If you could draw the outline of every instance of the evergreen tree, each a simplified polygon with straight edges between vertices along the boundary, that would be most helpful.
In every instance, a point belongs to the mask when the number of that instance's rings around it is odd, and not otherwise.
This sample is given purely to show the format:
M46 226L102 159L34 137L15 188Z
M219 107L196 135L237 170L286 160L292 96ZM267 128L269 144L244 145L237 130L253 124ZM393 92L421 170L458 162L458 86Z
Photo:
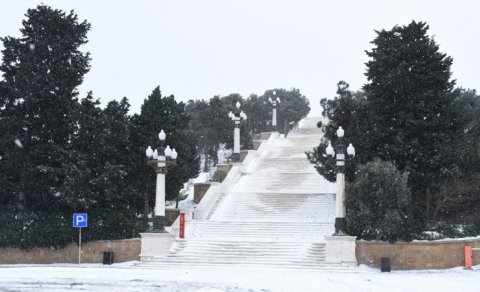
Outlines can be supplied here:
M454 85L450 69L453 60L445 54L440 52L438 46L432 38L427 35L428 27L424 22L413 22L406 26L396 27L389 31L381 30L373 42L375 48L366 53L371 59L367 64L367 76L369 83L364 86L372 116L372 123L369 127L370 147L369 151L381 159L394 162L400 170L410 172L409 181L416 198L424 204L427 217L431 216L432 196L439 182L447 177L458 176L456 161L450 141L460 130L459 123L452 110L453 97L451 93Z
M208 172L212 159L214 164L218 163L218 156L217 154L221 143L229 143L233 136L231 129L231 122L228 116L228 108L221 98L219 96L215 96L208 101L201 101L191 102L187 107L187 111L192 118L191 123L191 128L199 143L199 147L204 155L205 161L204 170Z
M334 146L339 143L336 132L341 125L346 134L344 144L352 143L356 149L356 159L345 165L345 172L347 181L353 181L357 163L364 163L372 160L372 153L369 152L369 142L368 129L364 126L369 124L370 116L368 109L368 103L364 91L354 92L349 90L349 84L344 81L340 81L337 85L337 96L333 99L322 99L320 103L323 110L322 114L329 120L328 124L320 126L324 127L325 134L319 146L314 148L312 152L307 152L308 159L314 164L317 171L321 174L328 180L332 182L336 181L336 169L335 162L328 158L325 153L325 149L330 141Z
M310 111L309 100L301 93L299 89L293 88L289 90L283 89L277 89L267 90L262 97L263 99L268 100L269 97L273 97L273 91L276 91L276 96L280 98L281 102L277 107L277 122L278 130L282 133L291 129L295 125L302 119L306 117ZM269 112L269 122L271 126L271 117L272 107L269 103L266 108Z
M75 152L75 159L64 169L66 173L66 180L57 194L58 196L57 201L62 204L61 209L66 211L83 212L95 208L99 194L96 193L91 182L98 176L98 165L103 161L100 154L100 136L105 127L103 123L103 112L100 106L99 100L94 100L91 91L87 96L80 101L77 105L75 116L77 123L77 128L73 135L71 144Z
M152 209L155 196L155 172L146 164L145 151L147 146L155 147L159 144L158 133L163 129L167 135L166 142L171 148L175 148L178 154L177 165L169 170L166 177L166 199L171 200L177 198L178 194L184 183L193 177L197 177L199 170L199 160L195 138L190 129L190 121L185 109L185 105L183 102L177 103L173 95L162 97L159 87L156 87L142 105L140 115L135 115L133 119L130 141L134 155L131 162L134 166L134 170L131 174L129 181L136 181L138 193L143 195L145 202L145 208Z
M209 103L203 100L195 100L197 101L190 100L186 106L186 111L189 116L190 120L190 128L197 142L197 148L199 153L203 153L205 161L204 166L204 171L209 171L210 162L210 152L211 144L209 139L213 134L210 126Z
M129 103L125 97L120 102L114 101L109 102L103 112L100 124L96 124L102 129L97 138L98 143L95 148L97 165L92 170L96 176L91 180L96 208L112 209L129 208L130 191L126 177L130 167L129 157L131 152L129 143L127 143L129 136L129 117L128 113L129 107Z
M335 141L334 132L339 125L345 129L351 142L357 147L357 161L362 164L375 158L393 162L400 170L409 172L409 185L416 203L425 207L424 217L431 218L440 199L439 193L445 181L462 177L465 172L463 155L459 153L464 121L460 119L452 89L455 83L451 79L450 67L453 59L440 52L435 42L427 34L428 26L424 23L413 22L407 26L395 27L389 31L381 30L373 42L375 46L367 55L372 58L367 64L367 75L369 83L364 86L364 93L355 94L348 91L347 84L339 83L339 97L332 101L323 100L324 114L330 121L326 128L326 137ZM310 156L312 162L317 164L317 170L323 174L329 168L323 168L323 157L324 145L320 145ZM347 178L352 179L352 171L347 171Z
M352 183L347 185L345 204L347 208L347 226L349 234L355 235L361 238L370 240L374 239L394 242L400 239L407 240L411 240L415 234L421 233L421 224L416 223L413 215L414 207L410 195L410 191L407 185L408 174L404 173L400 173L394 165L390 162L384 162L376 159L359 167L358 178Z
M218 163L218 152L221 144L226 144L228 148L233 148L233 129L234 125L228 116L229 111L233 111L233 106L229 103L233 102L233 95L223 97L215 96L209 100L208 118L207 124L209 129L207 138L209 145L209 152L213 160L214 164ZM240 96L236 95L237 99L234 100L241 100ZM241 130L241 135L242 134L242 127ZM241 138L242 140L243 134Z
M480 177L480 96L477 95L475 90L465 90L460 88L453 91L454 100L453 105L453 110L461 125L460 129L455 136L450 137L449 147L451 149L451 154L455 159L455 164L451 165L459 175L447 177L438 184L438 191L432 194L432 212L431 217L433 221L449 219L449 217L460 218L460 223L468 223L468 219L477 214L480 210L480 184L477 183Z
M72 10L69 14L40 4L36 9L29 9L24 20L20 38L6 37L1 39L4 45L2 62L0 69L3 73L1 104L2 135L0 141L3 162L0 167L0 173L9 173L0 177L0 185L5 186L9 193L13 195L17 211L26 210L45 211L58 209L56 195L66 179L65 169L75 157L70 144L75 128L75 117L74 112L77 102L77 86L82 83L84 74L89 71L89 53L82 53L78 48L87 42L86 35L91 26L85 21L80 22Z
M252 133L258 133L271 131L272 109L272 105L270 104L266 95L260 96L255 94L251 94L244 102L244 112L248 115L247 124Z

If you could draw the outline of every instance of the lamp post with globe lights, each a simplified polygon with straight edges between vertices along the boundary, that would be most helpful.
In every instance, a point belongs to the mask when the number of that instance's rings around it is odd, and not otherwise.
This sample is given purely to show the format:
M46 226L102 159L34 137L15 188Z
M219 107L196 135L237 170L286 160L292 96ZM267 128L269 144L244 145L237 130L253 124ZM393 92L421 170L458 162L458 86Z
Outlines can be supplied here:
M276 109L277 103L280 104L280 98L278 97L276 97L276 92L274 89L273 94L273 100L270 96L269 99L269 101L272 105L273 106L272 119L272 131L277 131L277 113Z
M176 159L178 155L175 149L171 149L168 145L165 147L166 134L162 129L158 136L161 144L154 151L149 145L146 150L147 164L153 167L157 173L156 182L156 189L155 204L153 222L153 226L150 227L148 231L154 233L165 233L165 176L168 171L168 169L176 165Z
M247 119L247 115L242 111L240 111L240 105L241 105L239 101L237 101L235 110L232 114L231 110L228 115L229 118L235 123L234 134L234 141L233 158L233 162L240 162L240 124L242 120L246 120Z
M353 159L355 155L355 149L351 142L347 148L342 143L344 135L344 131L340 125L336 133L339 141L334 150L330 142L326 149L326 156L336 161L337 170L336 179L336 210L335 227L335 231L334 235L338 236L347 235L345 231L346 224L345 220L346 214L346 210L344 201L345 199L345 176L344 169L346 161ZM347 155L345 157L345 150Z

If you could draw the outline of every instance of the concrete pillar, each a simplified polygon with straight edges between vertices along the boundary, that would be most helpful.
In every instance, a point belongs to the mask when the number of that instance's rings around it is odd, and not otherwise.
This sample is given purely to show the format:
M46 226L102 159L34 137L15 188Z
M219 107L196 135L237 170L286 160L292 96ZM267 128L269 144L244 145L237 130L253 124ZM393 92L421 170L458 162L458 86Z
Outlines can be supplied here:
M155 204L155 208L154 213L155 211L155 216L165 216L165 174L161 173L157 173L156 192Z
M345 198L345 177L344 173L337 173L336 180L336 217L339 218L345 218L346 214L346 210L344 202Z
M337 165L338 171L337 169L336 184L336 207L335 230L335 235L342 235L340 236L346 235L345 229L346 227L346 219L345 221L346 213L346 209L344 199L345 201L345 175L344 173L345 159L344 148L340 144L337 148L337 153L336 157L337 161Z
M240 160L240 119L238 116L235 120L234 138L233 161L235 162L239 162Z
M277 124L276 111L276 101L273 101L273 107L272 122L272 127L276 128Z

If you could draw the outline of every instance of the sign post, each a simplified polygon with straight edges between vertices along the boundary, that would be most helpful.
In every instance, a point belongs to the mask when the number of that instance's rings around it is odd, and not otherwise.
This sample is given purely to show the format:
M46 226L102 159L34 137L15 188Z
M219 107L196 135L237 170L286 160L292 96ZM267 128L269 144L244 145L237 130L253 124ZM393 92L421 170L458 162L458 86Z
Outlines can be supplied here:
M87 227L88 225L88 215L85 213L74 213L73 216L73 227L75 228L79 228L79 252L78 259L80 265L81 263L81 233L82 227Z

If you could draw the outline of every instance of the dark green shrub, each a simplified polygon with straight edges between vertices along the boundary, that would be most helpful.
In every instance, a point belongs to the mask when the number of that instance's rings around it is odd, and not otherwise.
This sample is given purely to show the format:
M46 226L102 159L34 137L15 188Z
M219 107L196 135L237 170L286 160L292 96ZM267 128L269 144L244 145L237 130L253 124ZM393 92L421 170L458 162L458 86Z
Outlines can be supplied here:
M11 247L25 249L29 249L33 247L52 247L59 248L73 242L78 242L78 228L72 228L73 212L67 215L58 213L44 214L46 213L36 214L31 213L20 217L11 213L3 214L0 217L0 247ZM146 218L137 216L132 210L96 210L88 213L88 227L82 229L82 241L95 240L111 240L133 238L138 237L140 232L146 231L148 227L148 223Z
M480 217L477 217L473 222L472 224L466 226L464 232L465 235L468 236L476 236L480 235Z
M216 170L218 171L215 171L214 176L213 174L212 181L215 182L219 182L221 183L226 178L227 174L224 172L220 171Z
M453 224L443 223L438 225L435 229L436 232L440 234L442 238L459 238L465 236L463 232L455 225Z
M98 210L91 214L89 214L89 227L86 228L84 234L86 240L110 240L134 238L139 237L139 233L147 231L148 225L148 220L142 216L139 216L134 212L130 210L115 210L110 209L106 210Z
M10 213L0 216L0 247L15 247L23 249L28 249L34 247L62 247L73 241L73 236L75 233L72 227L68 225L67 217L62 214L56 213L47 214L43 213L37 214L30 214L20 217Z
M345 202L347 210L347 228L349 233L364 239L373 240L373 239L394 242L398 240L411 240L413 236L421 231L421 225L419 220L415 220L413 211L414 207L411 200L410 191L407 185L408 174L399 172L395 166L390 162L384 162L377 159L359 167L357 177L355 181L347 185Z

